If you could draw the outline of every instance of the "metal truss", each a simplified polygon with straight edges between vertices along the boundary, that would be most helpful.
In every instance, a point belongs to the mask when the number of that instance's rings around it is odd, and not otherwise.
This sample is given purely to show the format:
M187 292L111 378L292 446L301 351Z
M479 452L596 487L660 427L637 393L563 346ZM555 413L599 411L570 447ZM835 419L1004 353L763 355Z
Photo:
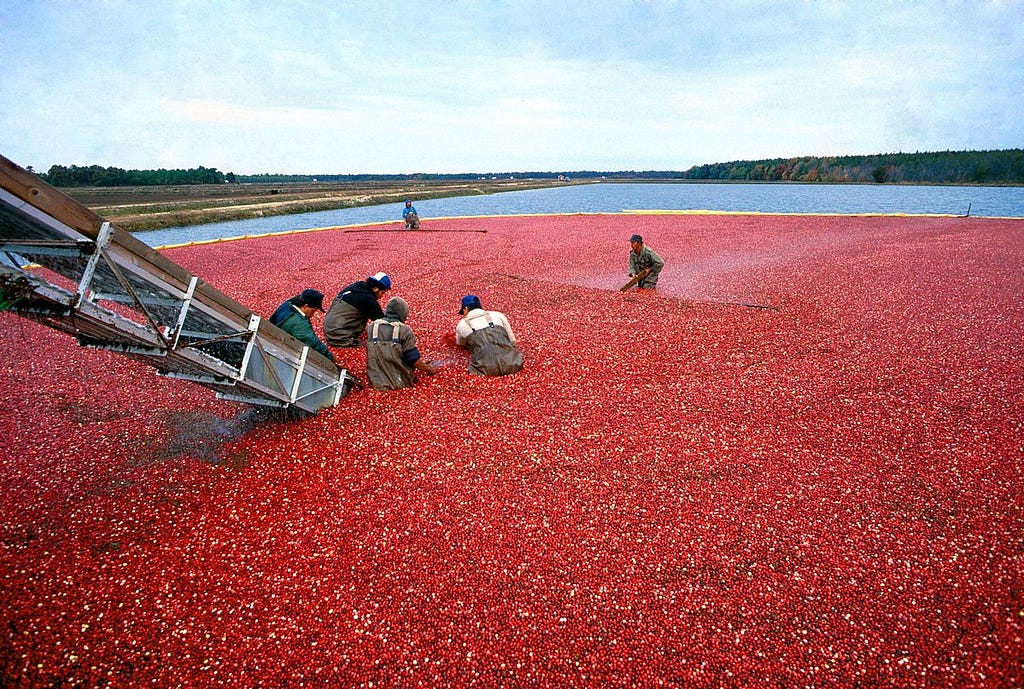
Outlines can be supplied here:
M214 390L219 398L266 406L294 408L311 413L337 404L358 381L330 361L131 235L124 232L0 155L0 310L7 310L75 337L81 346L115 351L155 368L159 375L193 382Z

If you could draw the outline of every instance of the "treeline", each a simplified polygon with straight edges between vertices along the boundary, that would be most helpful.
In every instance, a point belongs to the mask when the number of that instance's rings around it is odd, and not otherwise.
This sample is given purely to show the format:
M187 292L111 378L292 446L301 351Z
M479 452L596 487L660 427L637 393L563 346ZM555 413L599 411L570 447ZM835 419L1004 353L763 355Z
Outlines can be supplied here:
M223 173L214 168L199 167L192 169L127 170L115 167L89 166L72 166L52 165L46 173L37 175L52 186L63 187L97 186L101 187L118 186L190 185L201 184L222 184L235 181L233 173Z
M813 157L740 161L694 166L682 174L680 178L690 180L763 181L781 181L839 183L921 183L944 184L1024 184L1024 148L992 151L961 151L898 153L857 156Z
M125 170L117 167L55 165L39 176L50 184L60 187L91 186L137 186L242 183L381 182L460 181L479 179L560 179L652 180L779 181L819 183L919 183L942 184L1024 184L1024 148L988 151L960 151L897 153L852 156L806 157L725 162L695 166L685 171L660 170L638 171L527 171L492 173L344 174L302 175L290 174L237 175L203 167L186 170Z

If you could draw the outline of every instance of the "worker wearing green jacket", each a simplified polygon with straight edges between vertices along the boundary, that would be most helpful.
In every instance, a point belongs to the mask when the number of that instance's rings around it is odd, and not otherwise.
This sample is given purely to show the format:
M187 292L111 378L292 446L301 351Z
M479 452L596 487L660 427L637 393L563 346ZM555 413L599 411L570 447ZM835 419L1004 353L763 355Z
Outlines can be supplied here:
M307 289L283 303L270 318L270 322L334 362L334 355L324 343L318 338L313 329L311 321L312 315L318 311L323 311L323 293L313 289Z

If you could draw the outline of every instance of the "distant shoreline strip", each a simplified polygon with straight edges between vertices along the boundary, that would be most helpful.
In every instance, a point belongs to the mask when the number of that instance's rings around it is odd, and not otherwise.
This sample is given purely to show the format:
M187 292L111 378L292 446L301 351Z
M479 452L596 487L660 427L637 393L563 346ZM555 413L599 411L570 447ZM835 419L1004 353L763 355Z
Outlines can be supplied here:
M738 215L761 216L852 217L912 217L935 218L963 218L968 216L946 213L940 214L936 213L864 212L853 213L805 212L779 212L745 211L697 210L687 210L625 209L620 213L628 214L663 215ZM969 216L973 217L986 217L984 216Z

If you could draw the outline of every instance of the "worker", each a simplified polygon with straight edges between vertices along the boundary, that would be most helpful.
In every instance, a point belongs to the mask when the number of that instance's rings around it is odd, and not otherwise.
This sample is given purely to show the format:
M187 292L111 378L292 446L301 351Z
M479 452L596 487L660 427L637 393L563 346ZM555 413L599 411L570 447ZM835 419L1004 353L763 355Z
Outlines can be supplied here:
M636 286L641 289L655 289L662 269L664 265L664 261L649 247L644 244L643 237L637 233L630 237L631 250L629 254L629 276L632 278L638 275L643 275Z
M419 229L420 223L418 213L410 200L406 200L402 215L405 222L405 229L410 230L414 230Z
M382 294L392 288L392 281L386 273L379 272L361 281L355 282L342 289L334 299L324 319L324 332L328 345L340 347L359 347L359 338L365 327L367 322L383 317L383 312L379 303Z
M374 388L380 390L393 390L412 386L415 382L415 370L430 375L435 374L439 368L423 360L416 344L416 338L411 328L406 323L409 311L408 304L401 297L392 297L387 303L383 317L375 320L367 326L367 377Z
M490 376L499 376L511 374L520 371L523 367L523 357L516 345L516 338L506 317L501 312L484 310L477 295L466 295L461 300L459 313L462 317L456 328L456 344L472 351L472 356L468 369L471 374Z
M271 323L331 360L335 360L334 356L325 344L318 338L313 329L311 321L312 315L319 311L323 312L323 293L313 289L305 289L298 295L282 303L269 319Z

